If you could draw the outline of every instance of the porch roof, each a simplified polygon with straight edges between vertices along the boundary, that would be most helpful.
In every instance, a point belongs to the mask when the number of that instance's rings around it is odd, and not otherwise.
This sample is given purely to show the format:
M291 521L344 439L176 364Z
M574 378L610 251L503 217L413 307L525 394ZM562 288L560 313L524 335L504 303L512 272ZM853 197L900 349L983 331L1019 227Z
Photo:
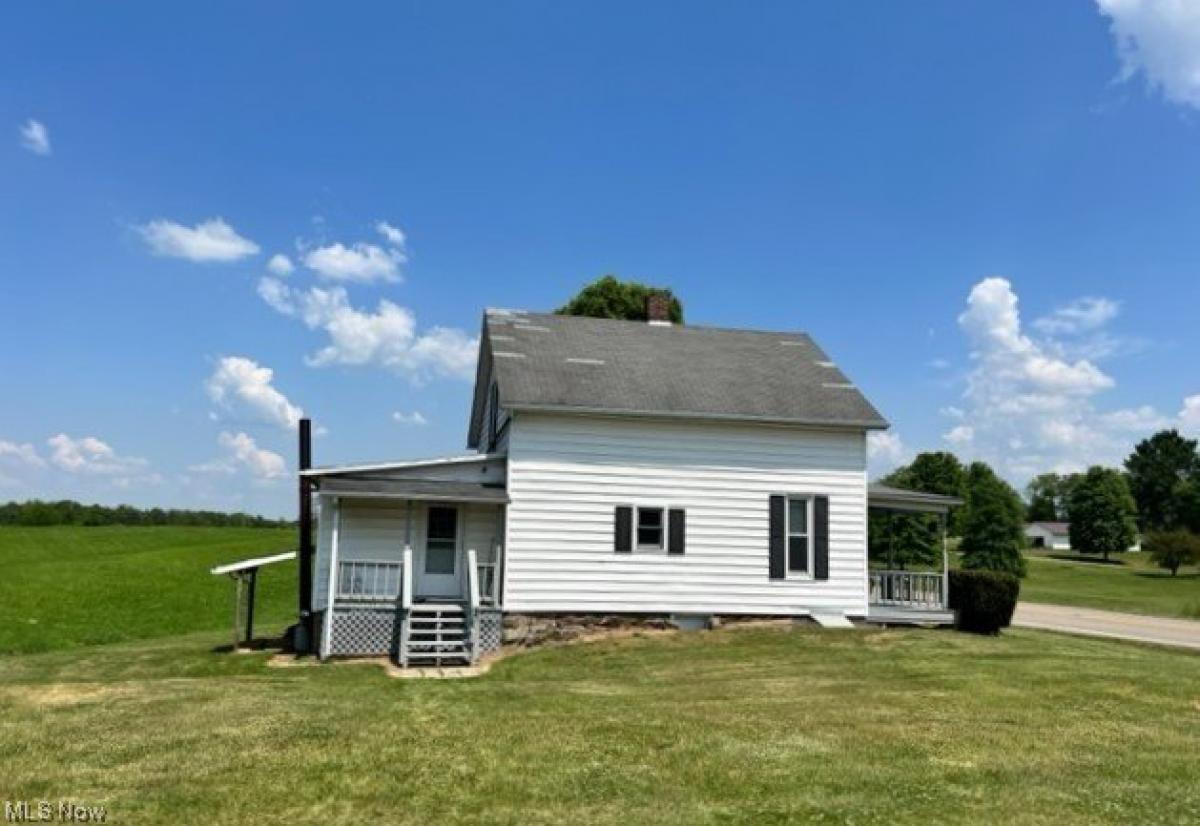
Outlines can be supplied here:
M342 476L318 479L318 493L349 498L392 498L419 501L444 501L504 504L510 501L504 486L486 483L419 479L388 479Z
M944 514L952 507L963 504L963 500L957 497L903 489L873 483L868 485L868 508Z

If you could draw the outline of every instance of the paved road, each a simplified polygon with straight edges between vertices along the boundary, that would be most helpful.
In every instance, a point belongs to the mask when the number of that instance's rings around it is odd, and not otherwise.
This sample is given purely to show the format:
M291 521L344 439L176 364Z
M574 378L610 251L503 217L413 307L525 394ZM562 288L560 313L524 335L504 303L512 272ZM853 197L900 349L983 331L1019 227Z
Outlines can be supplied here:
M1200 650L1200 621L1162 618L1102 610L1035 603L1019 602L1012 624L1017 626L1064 632L1089 636L1116 638Z

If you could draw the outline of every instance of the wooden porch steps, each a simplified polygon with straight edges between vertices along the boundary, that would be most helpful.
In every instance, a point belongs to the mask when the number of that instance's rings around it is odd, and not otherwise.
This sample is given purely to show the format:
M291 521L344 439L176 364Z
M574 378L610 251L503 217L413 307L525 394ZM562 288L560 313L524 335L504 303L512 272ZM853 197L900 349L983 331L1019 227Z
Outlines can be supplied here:
M419 602L412 605L407 618L407 628L402 644L402 662L410 666L431 665L437 666L454 663L470 664L472 657L469 635L466 626L466 613L463 605L456 603Z

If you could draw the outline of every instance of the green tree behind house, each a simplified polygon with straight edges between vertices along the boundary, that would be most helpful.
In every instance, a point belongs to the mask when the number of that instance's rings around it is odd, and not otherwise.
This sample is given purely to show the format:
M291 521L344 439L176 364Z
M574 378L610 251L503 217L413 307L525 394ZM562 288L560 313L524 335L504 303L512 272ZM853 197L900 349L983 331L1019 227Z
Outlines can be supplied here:
M1024 577L1026 570L1021 550L1024 544L1024 506L1016 491L996 475L986 463L977 461L968 466L966 474L966 501L964 509L962 538L960 545L963 568L999 571Z
M1137 526L1135 520L1137 508L1125 478L1119 471L1094 465L1071 490L1069 509L1070 517L1069 529L1071 546L1077 552L1089 554L1102 554L1106 561L1111 553L1126 551L1137 539Z
M1062 478L1056 473L1044 473L1033 478L1028 484L1026 489L1029 500L1027 519L1032 522L1046 522L1065 521L1065 510L1063 506L1061 494Z
M640 321L647 321L646 300L650 294L665 294L668 298L669 321L678 324L683 324L683 311L682 304L669 288L660 288L633 281L622 281L611 275L606 275L587 285L564 305L556 310L557 314Z
M874 510L869 513L868 534L870 558L898 570L913 568L939 568L941 563L941 528L939 518L935 515ZM954 454L946 452L923 452L908 465L897 469L881 480L883 484L904 489L960 497L964 496L966 473L961 463ZM956 535L959 531L960 508L952 509L948 522L948 532Z

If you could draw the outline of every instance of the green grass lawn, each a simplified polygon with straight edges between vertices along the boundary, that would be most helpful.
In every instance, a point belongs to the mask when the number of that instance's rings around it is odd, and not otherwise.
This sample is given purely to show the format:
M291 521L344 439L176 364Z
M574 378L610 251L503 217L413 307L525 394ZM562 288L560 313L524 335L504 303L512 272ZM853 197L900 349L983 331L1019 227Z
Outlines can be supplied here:
M989 639L949 631L885 630L826 631L804 628L737 629L606 641L524 653L501 662L485 677L465 680L396 680L369 664L268 668L265 654L214 654L225 636L216 633L5 658L0 674L0 798L67 798L108 807L110 822L723 824L738 823L1196 823L1200 818L1200 656L1150 647L1017 630Z
M1184 569L1174 578L1167 572L1154 567L1145 554L1133 553L1113 555L1114 564L1105 564L1097 558L1077 557L1061 559L1048 552L1028 553L1028 575L1022 583L1020 599L1026 601L1090 607L1171 617L1200 618L1200 573L1192 568Z
M232 587L227 578L211 577L208 569L219 563L295 548L295 533L285 529L174 527L0 527L0 653L31 652L171 635L232 625ZM281 624L295 615L295 565L284 565L266 568L260 573L257 616L266 624Z

